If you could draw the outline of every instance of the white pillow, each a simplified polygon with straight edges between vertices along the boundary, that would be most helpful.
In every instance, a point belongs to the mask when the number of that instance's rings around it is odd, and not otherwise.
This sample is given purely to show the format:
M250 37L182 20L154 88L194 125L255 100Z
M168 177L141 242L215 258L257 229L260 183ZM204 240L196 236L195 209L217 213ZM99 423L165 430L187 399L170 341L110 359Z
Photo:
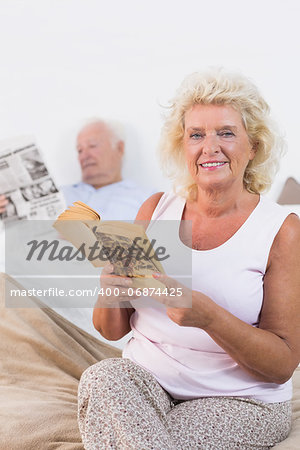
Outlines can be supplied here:
M300 204L287 204L283 205L280 205L281 207L290 212L294 212L295 213L300 217Z

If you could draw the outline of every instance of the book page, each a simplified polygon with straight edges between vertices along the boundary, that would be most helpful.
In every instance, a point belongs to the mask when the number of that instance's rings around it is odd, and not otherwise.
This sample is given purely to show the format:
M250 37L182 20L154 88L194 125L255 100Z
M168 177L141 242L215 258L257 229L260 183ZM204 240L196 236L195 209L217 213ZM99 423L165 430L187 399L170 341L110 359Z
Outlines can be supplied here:
M148 275L154 271L158 271L153 261L146 257L143 251L143 248L136 245L133 240L123 235L110 233L104 233L101 228L96 231L96 238L100 241L109 261L113 264L115 268L114 272L118 275L127 276L131 277L136 276L140 277Z
M107 259L96 258L90 257L91 251L95 246L98 242L93 230L99 223L99 221L95 221L93 222L89 221L83 222L79 220L57 220L52 226L59 232L62 237L74 245L78 249L82 249L82 252L91 263L96 267L104 267L107 262Z
M68 207L65 211L60 214L59 219L60 220L77 220L81 219L86 221L89 220L96 220L100 221L100 215L93 209L87 205L80 201L75 201L74 205L68 206Z

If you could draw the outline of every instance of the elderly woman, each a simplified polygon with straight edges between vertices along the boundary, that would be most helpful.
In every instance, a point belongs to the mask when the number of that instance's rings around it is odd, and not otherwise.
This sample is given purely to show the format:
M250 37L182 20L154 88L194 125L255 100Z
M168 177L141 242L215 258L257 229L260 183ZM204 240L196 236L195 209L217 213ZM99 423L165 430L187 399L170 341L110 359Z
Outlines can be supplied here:
M192 248L193 278L192 307L139 308L137 302L131 307L104 308L105 299L99 299L94 310L94 325L103 336L116 341L132 330L134 335L125 348L122 359L107 359L89 368L82 376L79 392L79 424L85 449L236 449L267 449L286 438L290 430L291 418L292 375L299 362L300 352L299 299L300 218L260 195L269 187L276 171L281 145L269 117L269 108L254 85L244 77L219 70L206 73L196 73L186 79L174 99L162 133L161 153L175 187L174 193L155 194L143 204L136 218L146 221L176 219L180 222L177 239L184 245ZM124 293L130 286L130 279L110 276L114 268L106 267L102 275L102 286L120 286ZM177 282L157 272L155 276L167 286L176 286ZM106 301L125 301L133 297L125 296ZM186 226L187 220L192 222L191 239Z

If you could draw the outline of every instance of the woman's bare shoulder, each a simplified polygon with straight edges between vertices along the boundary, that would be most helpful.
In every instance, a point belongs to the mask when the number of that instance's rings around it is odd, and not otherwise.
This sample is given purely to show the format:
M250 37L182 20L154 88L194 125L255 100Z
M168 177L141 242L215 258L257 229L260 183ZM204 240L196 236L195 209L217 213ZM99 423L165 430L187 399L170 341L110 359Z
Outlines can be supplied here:
M276 236L275 240L281 241L286 244L290 244L299 243L300 241L300 219L296 214L292 213L288 215L279 231L277 236Z
M164 192L159 192L154 194L145 201L140 208L136 217L136 220L148 221L152 219L151 218L156 207Z
M270 264L274 258L278 259L278 257L284 257L285 255L290 258L293 253L297 258L300 250L300 218L296 214L292 213L287 216L275 238L272 246L270 254L269 263Z

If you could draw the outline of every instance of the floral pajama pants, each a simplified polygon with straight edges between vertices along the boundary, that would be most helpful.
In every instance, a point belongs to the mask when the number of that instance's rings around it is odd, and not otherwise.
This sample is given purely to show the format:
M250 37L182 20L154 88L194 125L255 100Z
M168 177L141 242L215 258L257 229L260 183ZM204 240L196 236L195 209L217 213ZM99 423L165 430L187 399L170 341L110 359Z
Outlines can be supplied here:
M151 374L128 359L113 358L104 360L88 368L82 375L79 387L78 421L83 443L86 450L107 450L111 449L130 450L190 450L203 449L207 450L268 449L287 437L291 424L291 402L267 404L256 400L234 397L206 397L185 401L176 401L163 389Z

